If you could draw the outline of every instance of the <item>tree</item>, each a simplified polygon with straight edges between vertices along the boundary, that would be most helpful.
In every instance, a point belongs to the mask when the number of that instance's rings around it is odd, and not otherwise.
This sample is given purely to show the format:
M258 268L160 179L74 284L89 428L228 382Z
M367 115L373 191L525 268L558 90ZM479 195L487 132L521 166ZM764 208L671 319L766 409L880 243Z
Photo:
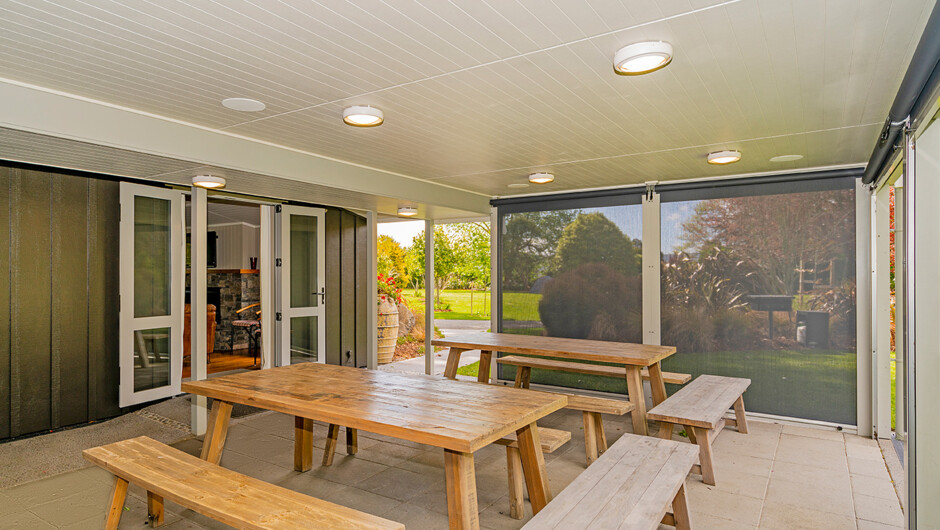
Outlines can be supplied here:
M389 236L385 235L380 235L377 241L377 273L396 278L399 285L408 285L410 277L406 261L406 253L399 243Z
M459 261L459 257L448 233L441 225L434 227L434 250L435 298L438 304L440 303L440 292L448 287L455 280L457 273L457 265ZM423 230L414 238L408 253L411 270L419 270L423 282L425 258L425 234Z
M460 223L445 226L445 230L449 232L456 256L456 273L460 281L464 286L472 288L488 288L490 284L490 231L488 223L480 222Z
M731 278L737 282L748 287L753 294L795 294L799 287L801 262L831 262L835 270L830 270L830 284L840 279L854 276L854 217L855 213L854 194L851 189L823 192L799 193L705 200L696 205L695 214L683 224L684 250L692 255L705 255L716 247L750 263L754 278Z
M624 234L613 222L600 212L578 214L576 219L567 226L558 242L555 258L557 272L561 273L572 270L586 263L603 263L625 276L632 276L640 274L640 257L631 239Z
M528 291L536 279L550 272L551 259L566 226L574 220L577 211L567 210L528 212L509 214L505 223L502 239L503 287L509 291Z

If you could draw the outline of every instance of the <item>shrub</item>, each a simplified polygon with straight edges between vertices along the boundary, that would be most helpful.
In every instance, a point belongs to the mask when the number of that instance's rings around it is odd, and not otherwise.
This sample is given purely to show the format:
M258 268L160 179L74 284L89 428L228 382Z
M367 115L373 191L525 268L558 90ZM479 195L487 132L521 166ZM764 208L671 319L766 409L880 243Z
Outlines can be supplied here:
M559 275L546 284L542 298L539 303L539 315L548 335L558 337L631 342L640 342L642 337L641 324L641 281L639 276L627 278L606 264L596 263L587 263Z

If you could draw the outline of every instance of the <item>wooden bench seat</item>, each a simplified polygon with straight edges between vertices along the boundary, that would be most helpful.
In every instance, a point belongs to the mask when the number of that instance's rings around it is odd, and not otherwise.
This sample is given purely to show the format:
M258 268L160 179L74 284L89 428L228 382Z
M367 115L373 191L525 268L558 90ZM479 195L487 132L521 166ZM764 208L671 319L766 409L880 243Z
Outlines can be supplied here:
M510 516L516 519L524 519L524 487L525 487L521 456L515 434L513 433L495 442L496 444L506 446L507 452L507 463L509 486L510 508ZM571 439L571 433L567 431L540 427L538 428L541 447L543 453L552 453Z
M626 377L626 368L622 366L616 366L593 364L532 357L516 356L504 356L496 359L497 363L521 367L546 369L551 370L602 376ZM686 384L692 379L690 374L662 372L664 382L671 384ZM650 377L648 369L642 369L641 374L643 379L648 381Z
M117 528L124 508L128 483L137 484L148 491L148 511L151 525L155 527L163 524L165 499L234 527L255 529L274 528L319 528L404 529L404 525L315 498L228 470L158 442L147 437L139 437L82 451L84 458L115 474L115 485L105 527L109 529Z
M661 524L672 525L679 529L691 528L684 484L687 476L697 457L697 451L694 447L677 442L630 434L624 434L594 463L584 471L523 527L530 530L558 529L569 530L591 529L598 530L627 528L632 529L655 529Z
M750 379L703 375L697 378L648 412L648 418L660 422L660 438L671 439L674 425L683 425L690 441L697 444L700 450L700 464L693 472L701 473L704 483L715 486L716 480L712 457L711 443L715 436L727 425L735 426L740 433L747 434L747 428L743 394L751 383ZM724 419L725 414L733 407L736 419Z

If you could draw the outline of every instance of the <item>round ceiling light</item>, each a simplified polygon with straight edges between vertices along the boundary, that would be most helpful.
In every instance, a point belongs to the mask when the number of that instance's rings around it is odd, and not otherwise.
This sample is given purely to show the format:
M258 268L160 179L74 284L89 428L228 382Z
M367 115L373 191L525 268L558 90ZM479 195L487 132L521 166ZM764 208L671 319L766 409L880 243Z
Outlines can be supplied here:
M260 101L248 98L229 98L222 100L222 105L233 110L245 112L257 112L265 109L266 105Z
M192 178L192 185L208 189L220 189L225 187L226 181L224 178L210 175L199 175Z
M783 155L773 157L768 160L771 162L787 162L799 160L803 158L803 155L793 154Z
M736 162L741 159L741 152L734 150L726 150L710 153L707 156L707 161L709 164L720 165L724 165Z
M511 183L506 186L509 188L516 188L516 189L529 187L529 183L516 182L518 183Z
M550 173L544 172L540 172L528 175L528 181L532 183L539 184L544 184L552 182L554 179L554 175Z
M343 110L343 119L346 124L359 127L371 127L381 125L384 121L384 114L380 109L369 106L351 106Z
M399 216L408 217L413 217L417 216L418 212L417 208L411 207L399 207L397 211Z
M614 68L616 72L625 75L640 75L652 72L668 65L673 57L673 48L670 43L662 41L646 41L632 44L624 47L617 51L614 57Z

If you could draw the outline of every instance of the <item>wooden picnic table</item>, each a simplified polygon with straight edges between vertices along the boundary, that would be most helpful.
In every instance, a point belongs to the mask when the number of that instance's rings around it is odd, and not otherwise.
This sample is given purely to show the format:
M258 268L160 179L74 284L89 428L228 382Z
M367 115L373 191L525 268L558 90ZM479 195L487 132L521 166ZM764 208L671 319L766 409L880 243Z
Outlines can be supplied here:
M444 449L449 519L451 528L479 528L473 453L515 431L518 440L525 480L534 512L541 510L551 499L536 421L566 405L565 396L467 382L451 381L421 374L404 374L314 363L304 363L289 366L182 383L183 392L210 397L214 400L202 453L202 459L218 464L224 445L233 403L241 403L295 416L295 469L306 472L312 465L312 429L314 420L438 447Z
M636 407L631 416L635 434L647 435L646 404L641 369L648 368L654 406L665 400L666 392L660 362L676 352L676 347L578 339L485 332L473 332L432 340L432 345L450 348L444 374L449 379L455 379L461 353L470 350L481 350L478 381L488 383L493 352L498 352L581 361L592 361L623 365L626 370L626 380L629 399Z

